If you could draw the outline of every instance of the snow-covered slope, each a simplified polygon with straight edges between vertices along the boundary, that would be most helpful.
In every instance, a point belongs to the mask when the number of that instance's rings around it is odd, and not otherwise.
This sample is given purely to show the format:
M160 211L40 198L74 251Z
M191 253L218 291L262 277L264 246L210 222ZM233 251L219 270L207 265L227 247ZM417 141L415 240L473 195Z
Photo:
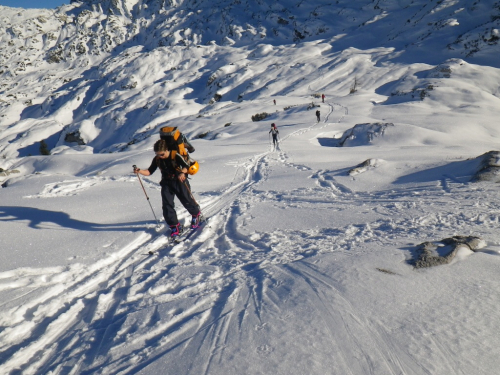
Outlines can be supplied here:
M498 36L499 4L494 1L291 1L74 1L55 10L29 10L0 7L0 323L0 374L495 374L500 367L498 325L500 248L498 172L500 81ZM195 196L211 224L184 243L167 247L167 229L155 230L156 221L131 165L148 168L160 126L178 126L192 141L201 170L190 180ZM162 216L158 173L142 180L156 216ZM271 146L269 124L276 123L280 132L279 148ZM181 221L190 219L177 201ZM415 266L439 264L422 270Z
M271 5L258 1L192 2L129 1L77 2L54 10L26 10L3 7L0 30L3 46L0 57L2 85L1 89L0 126L10 128L2 134L2 142L9 142L9 147L2 146L0 153L7 158L37 153L35 142L46 141L51 148L73 142L89 144L95 153L123 148L123 144L143 139L145 130L178 115L178 103L189 104L188 114L197 114L214 100L233 101L250 100L262 95L282 95L302 88L301 94L323 89L328 84L332 94L346 95L356 78L362 79L364 88L383 89L380 69L375 69L378 82L366 82L369 78L357 71L363 51L385 47L373 56L369 52L362 63L382 68L387 63L405 63L394 80L403 79L407 62L441 64L452 58L465 58L469 61L497 65L499 5L491 1L419 1L397 2L371 1L307 2L282 1ZM288 88L278 83L284 74L293 74L297 81ZM426 89L423 83L413 81L406 91ZM162 61L157 70L151 61Z

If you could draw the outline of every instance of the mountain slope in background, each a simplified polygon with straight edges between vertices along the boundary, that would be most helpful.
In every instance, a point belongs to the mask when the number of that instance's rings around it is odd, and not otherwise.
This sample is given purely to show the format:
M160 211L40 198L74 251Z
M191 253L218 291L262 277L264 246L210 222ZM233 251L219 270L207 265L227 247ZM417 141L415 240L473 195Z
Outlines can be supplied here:
M37 154L38 142L43 140L52 148L63 145L88 145L94 153L121 150L149 135L145 131L178 115L177 103L189 103L189 114L195 115L206 109L215 101L239 101L285 94L297 90L297 86L309 88L310 94L329 85L331 95L345 95L356 79L362 80L364 89L381 89L369 85L352 66L363 50L384 47L385 51L373 65L413 62L440 64L451 58L463 58L471 62L496 64L500 5L492 1L376 1L353 2L347 1L285 1L269 4L259 1L221 1L216 4L206 1L85 1L58 8L54 11L2 8L0 31L3 47L0 55L1 79L0 124L3 128L0 154L7 158ZM297 77L297 83L288 88L271 84L290 71ZM311 48L309 58L293 59L296 48ZM149 71L151 58L163 60L160 71ZM314 84L320 74L323 85Z

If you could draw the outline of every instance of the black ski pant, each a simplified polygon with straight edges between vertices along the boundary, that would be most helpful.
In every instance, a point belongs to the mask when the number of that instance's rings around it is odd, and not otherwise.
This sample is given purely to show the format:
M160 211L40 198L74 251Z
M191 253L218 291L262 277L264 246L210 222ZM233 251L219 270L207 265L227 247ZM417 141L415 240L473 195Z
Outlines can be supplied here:
M273 145L274 145L278 142L277 135L272 135L273 139Z
M177 178L172 178L162 183L161 193L162 199L162 207L164 219L169 226L173 226L179 223L175 209L174 198L177 197L181 203L188 211L193 216L197 215L200 211L199 206L191 193L191 189L187 178L184 182L180 182Z

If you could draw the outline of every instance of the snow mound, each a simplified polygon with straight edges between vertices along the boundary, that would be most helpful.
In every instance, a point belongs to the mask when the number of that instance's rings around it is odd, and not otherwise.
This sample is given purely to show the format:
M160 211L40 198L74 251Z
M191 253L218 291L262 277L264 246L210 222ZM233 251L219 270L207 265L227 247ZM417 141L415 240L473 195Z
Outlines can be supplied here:
M250 53L248 57L251 58L261 58L266 56L270 54L273 50L273 46L267 44L265 45L259 45L254 51Z
M233 137L229 134L224 132L220 133L218 133L214 135L211 139L213 140L220 139L228 138Z

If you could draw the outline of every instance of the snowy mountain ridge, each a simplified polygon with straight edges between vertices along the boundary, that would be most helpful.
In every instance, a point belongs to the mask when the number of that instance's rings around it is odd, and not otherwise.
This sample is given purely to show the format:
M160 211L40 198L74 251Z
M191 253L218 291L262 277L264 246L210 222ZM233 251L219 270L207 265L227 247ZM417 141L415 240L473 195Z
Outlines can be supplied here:
M13 43L12 47L25 46L30 49L29 43L38 43L37 47L45 51L47 60L52 62L71 61L82 55L99 55L110 51L115 47L124 43L129 45L140 44L152 49L161 46L193 46L211 43L240 46L252 43L289 43L334 38L345 38L352 47L365 48L388 44L395 46L421 46L436 43L433 54L447 47L465 56L471 56L479 52L487 52L498 40L498 21L500 17L500 3L492 1L398 1L335 1L281 1L270 4L256 0L193 1L123 0L89 1L72 1L72 5L59 7L56 11L40 10L38 16L34 10L24 11L4 9L3 34L11 36L2 40ZM31 13L28 23L20 22L25 17L9 17L9 13ZM370 38L376 29L377 40ZM53 26L50 30L44 27L46 23Z

